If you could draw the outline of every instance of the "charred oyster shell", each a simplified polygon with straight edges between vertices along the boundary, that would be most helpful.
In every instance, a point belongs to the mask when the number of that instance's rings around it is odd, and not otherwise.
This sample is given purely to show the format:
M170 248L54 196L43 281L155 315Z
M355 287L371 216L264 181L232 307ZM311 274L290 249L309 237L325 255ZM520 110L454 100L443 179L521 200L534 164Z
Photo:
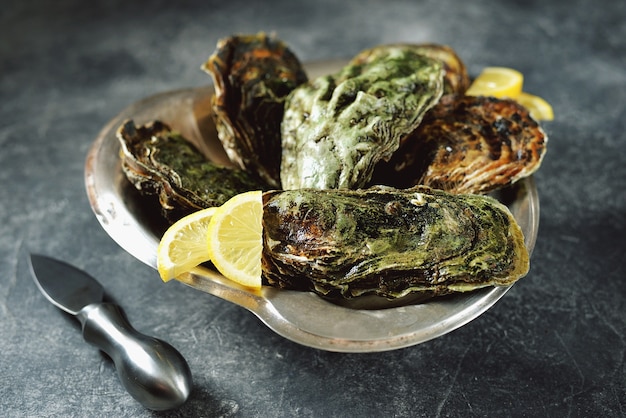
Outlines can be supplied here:
M146 125L137 127L131 119L123 123L118 129L117 136L121 146L122 169L126 177L143 195L158 195L164 217L172 223L184 216L200 209L220 205L236 194L251 190L267 189L266 185L244 171L238 169L218 166L208 161L194 146L178 133L172 132L169 126L158 120Z
M420 186L406 190L379 187L363 190L299 190L266 192L263 196L263 278L269 285L292 289L311 290L326 297L349 298L372 295L393 299L420 292L436 295L468 291L487 286L509 285L525 275L529 268L529 257L520 228L507 208L491 197L476 195L456 195Z
M282 126L282 150L281 181L284 189L314 188L319 189L341 188L352 189L363 187L369 182L375 165L378 161L389 158L398 147L402 138L414 130L420 122L425 112L437 102L443 93L443 67L441 61L426 57L409 46L378 47L375 54L359 55L340 71L332 75L323 76L298 87L288 96Z
M280 126L283 117L285 97L297 86L307 81L307 76L299 60L282 41L262 33L254 35L239 35L221 39L218 43L216 50L203 66L204 70L212 76L215 87L215 94L212 101L218 136L230 159L241 168L252 173L256 173L267 183L276 188L280 188L280 165L282 152Z
M376 168L372 182L404 188L419 184L441 189L455 193L487 193L514 183L532 174L539 168L546 150L547 136L525 108L513 100L484 97L446 95L426 114L421 124L408 138L388 162L381 162Z

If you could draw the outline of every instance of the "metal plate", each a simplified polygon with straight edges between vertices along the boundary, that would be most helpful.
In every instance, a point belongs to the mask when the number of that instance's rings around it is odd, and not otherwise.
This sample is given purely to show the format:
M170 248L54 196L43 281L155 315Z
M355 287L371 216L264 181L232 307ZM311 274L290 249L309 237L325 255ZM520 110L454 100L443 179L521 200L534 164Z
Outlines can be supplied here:
M479 316L496 303L508 291L509 287L490 287L468 293L439 298L426 303L383 309L355 309L334 304L311 293L264 288L259 291L250 291L231 282L209 268L200 267L179 279L189 286L224 299L248 309L279 335L306 346L337 352L369 352L391 350L418 344L440 336L460 327ZM213 91L211 86L162 93L138 102L125 109L104 127L90 149L85 165L85 182L91 206L102 227L122 248L146 264L156 268L156 252L160 237L166 227L153 200L141 197L123 175L119 155L120 148L115 132L124 120L132 119L139 125L159 118L181 133L197 146L212 160L225 164L229 162L219 142L211 116L210 101ZM526 245L532 254L537 235L539 220L539 200L534 180L529 177L496 196L508 206L524 232ZM309 64L306 68L310 77L334 71L344 63L338 61Z

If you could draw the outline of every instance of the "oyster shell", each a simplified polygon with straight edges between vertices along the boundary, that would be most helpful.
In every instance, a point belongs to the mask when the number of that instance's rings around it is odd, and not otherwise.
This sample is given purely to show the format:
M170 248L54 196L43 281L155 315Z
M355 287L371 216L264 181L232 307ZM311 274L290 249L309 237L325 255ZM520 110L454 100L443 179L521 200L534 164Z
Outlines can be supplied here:
M243 170L218 166L210 162L189 142L179 134L172 132L169 126L160 121L137 127L131 119L123 123L116 133L121 146L122 169L127 179L144 195L158 195L164 217L171 223L190 213L204 208L221 205L230 198L239 193L250 190L267 189L265 185Z
M376 167L372 182L404 188L419 184L441 189L455 193L487 193L506 186L532 174L539 168L546 150L547 136L525 108L513 100L484 97L446 95L426 114L421 124L408 138L388 162L382 162Z
M387 49L391 47L412 48L416 53L441 61L444 71L444 94L464 94L469 87L471 81L464 63L457 54L454 49L446 45L430 43L422 44L397 44L377 46L363 51L356 56L353 61L357 62L369 60L381 53L384 54Z
M321 189L340 188L355 189L365 186L369 181L376 163L391 156L403 138L417 127L426 111L434 105L442 95L444 70L441 62L418 53L411 46L380 46L371 54L360 54L346 66L335 74L320 77L295 89L288 97L282 124L282 148L281 181L284 189L312 188Z
M489 196L471 195L457 195L419 186L405 191L379 186L365 190L310 190L272 191L263 194L263 276L268 285L292 289L311 290L326 297L349 298L372 295L393 299L416 293L436 295L468 291L491 285L502 286L509 285L525 275L529 268L529 257L521 230L506 206Z
M213 77L215 88L215 94L212 101L218 136L230 159L242 169L258 174L263 180L275 188L280 188L280 166L282 150L280 132L280 125L283 117L285 96L297 86L307 81L307 75L297 58L284 43L274 37L260 33L255 35L239 35L226 38L220 40L215 51L202 68Z

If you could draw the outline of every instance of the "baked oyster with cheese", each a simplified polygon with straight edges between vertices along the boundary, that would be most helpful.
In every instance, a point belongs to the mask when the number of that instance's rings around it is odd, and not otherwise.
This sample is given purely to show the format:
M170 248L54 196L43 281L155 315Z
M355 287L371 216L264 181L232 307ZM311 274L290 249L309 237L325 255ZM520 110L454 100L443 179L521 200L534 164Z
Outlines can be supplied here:
M280 188L280 167L282 151L280 128L283 117L284 102L287 95L297 86L307 81L307 76L301 64L285 43L273 36L260 33L253 35L237 35L222 39L218 43L216 50L202 67L213 78L215 91L212 102L218 136L230 160L243 169L254 173L274 188Z
M465 292L492 285L507 286L525 275L529 268L529 257L521 230L507 207L489 196L473 195L456 195L421 186L404 190L379 187L362 190L321 190L305 189L263 193L263 248L262 263L263 277L267 284L288 289L310 290L328 298L349 299L371 295L393 300L416 293L438 296L456 292Z
M142 195L158 195L163 216L172 223L186 215L201 209L221 205L236 194L251 190L268 189L268 187L254 176L240 169L220 166L212 163L186 139L181 135L172 131L168 125L160 121L156 121L138 127L131 119L119 126L117 137L121 145L122 169L126 177Z
M356 57L337 73L319 77L294 89L287 98L282 125L282 159L280 176L283 189L313 188L318 189L358 189L368 184L375 166L381 160L389 159L399 146L402 139L416 129L427 110L436 104L443 93L444 68L441 61L424 55L411 46L399 45L389 45L364 52Z

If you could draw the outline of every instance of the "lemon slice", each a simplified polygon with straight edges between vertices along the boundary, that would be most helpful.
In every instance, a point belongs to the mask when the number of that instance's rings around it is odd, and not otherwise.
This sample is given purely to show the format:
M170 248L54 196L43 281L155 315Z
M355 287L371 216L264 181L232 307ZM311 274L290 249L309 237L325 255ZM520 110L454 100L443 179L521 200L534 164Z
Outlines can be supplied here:
M262 215L263 211L261 191L253 191L240 194L235 196L219 207L212 217L208 229L208 247L210 258L216 268L227 278L246 287L255 288L261 288L262 224Z
M523 75L518 71L510 68L502 67L486 67L471 84L465 94L472 96L493 96L499 98L507 97L512 98L517 98L522 91L523 83Z
M161 239L157 251L157 268L162 280L166 282L181 274L189 271L200 264L209 260L209 255L207 241L207 233L210 220L217 209L213 207L195 212L180 219L168 228Z
M554 115L552 107L546 100L538 96L534 95L524 92L522 92L516 99L521 105L528 109L532 117L537 120L542 120L551 121L554 119Z

